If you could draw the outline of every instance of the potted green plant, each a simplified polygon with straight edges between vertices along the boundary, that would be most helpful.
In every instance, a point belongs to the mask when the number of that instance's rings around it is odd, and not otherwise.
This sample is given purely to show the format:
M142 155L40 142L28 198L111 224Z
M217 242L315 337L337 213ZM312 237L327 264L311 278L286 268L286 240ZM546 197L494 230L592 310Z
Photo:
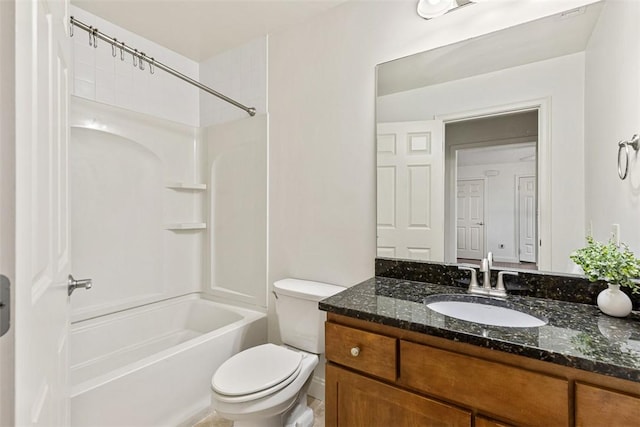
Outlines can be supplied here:
M640 293L640 287L633 279L640 279L640 261L629 249L627 245L623 243L618 246L612 239L606 244L594 240L592 236L587 236L587 246L576 251L570 255L571 260L581 267L586 277L593 282L600 280L607 282L608 288L604 290L598 295L597 302L599 309L606 314L617 317L625 317L632 311L632 305L630 298L620 290L621 286L627 287L634 293Z

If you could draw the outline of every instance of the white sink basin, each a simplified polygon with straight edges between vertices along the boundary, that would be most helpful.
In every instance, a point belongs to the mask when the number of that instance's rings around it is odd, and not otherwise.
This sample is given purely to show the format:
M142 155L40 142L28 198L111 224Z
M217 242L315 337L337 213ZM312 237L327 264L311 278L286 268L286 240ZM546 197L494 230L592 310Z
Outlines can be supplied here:
M514 309L487 303L476 300L472 301L445 300L431 302L425 301L428 308L443 315L467 321L488 325L507 327L537 327L545 325L546 321L524 312Z

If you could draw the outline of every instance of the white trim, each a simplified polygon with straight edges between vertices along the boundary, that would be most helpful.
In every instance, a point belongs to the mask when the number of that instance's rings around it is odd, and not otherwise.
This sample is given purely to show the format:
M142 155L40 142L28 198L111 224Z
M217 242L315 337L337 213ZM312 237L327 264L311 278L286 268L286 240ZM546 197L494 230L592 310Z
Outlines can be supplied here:
M445 128L446 124L473 119L518 112L537 110L538 114L537 170L537 221L538 231L537 260L538 270L551 271L552 249L551 224L552 220L551 211L551 131L551 111L552 101L551 97L528 100L478 109L435 116L434 119L443 120L443 142L446 148L446 135ZM445 177L447 170L447 165L445 161ZM451 182L456 181L454 176ZM544 246L540 243L544 242Z
M318 376L319 375L314 375L308 390L307 394L315 399L325 401L325 379Z

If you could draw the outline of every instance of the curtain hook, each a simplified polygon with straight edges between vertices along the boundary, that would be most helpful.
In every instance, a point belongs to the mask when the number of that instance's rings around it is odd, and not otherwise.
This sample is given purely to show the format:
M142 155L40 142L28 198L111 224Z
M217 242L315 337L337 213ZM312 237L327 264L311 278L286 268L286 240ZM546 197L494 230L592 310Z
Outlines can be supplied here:
M92 33L93 39L93 47L96 48L97 48L97 40L96 36L98 32L98 30L99 29L95 28Z
M113 38L113 41L111 45L112 47L112 57L116 58L116 49L117 39L115 38Z
M135 53L132 56L133 62L133 66L136 67L137 67L138 50L136 49L134 49Z
M121 61L123 61L125 60L124 51L125 44L126 43L122 42L120 48L120 53Z
M91 25L89 28L90 32L89 30L89 46L93 46L92 41L93 28Z
M146 56L145 53L141 53L140 59L139 62L139 66L140 70L144 70L145 69L144 60Z
M155 58L151 57L151 61L149 62L149 66L150 74L154 74L154 59Z
M70 22L69 27L70 25L69 32L69 36L72 37L74 36L74 18L72 15L70 18Z

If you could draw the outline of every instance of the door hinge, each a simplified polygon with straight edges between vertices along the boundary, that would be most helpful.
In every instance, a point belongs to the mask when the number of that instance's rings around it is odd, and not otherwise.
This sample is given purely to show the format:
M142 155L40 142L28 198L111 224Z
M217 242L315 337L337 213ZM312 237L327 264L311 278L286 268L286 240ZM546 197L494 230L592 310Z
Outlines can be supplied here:
M0 275L0 337L4 335L8 331L10 327L10 282L8 278L4 275Z

